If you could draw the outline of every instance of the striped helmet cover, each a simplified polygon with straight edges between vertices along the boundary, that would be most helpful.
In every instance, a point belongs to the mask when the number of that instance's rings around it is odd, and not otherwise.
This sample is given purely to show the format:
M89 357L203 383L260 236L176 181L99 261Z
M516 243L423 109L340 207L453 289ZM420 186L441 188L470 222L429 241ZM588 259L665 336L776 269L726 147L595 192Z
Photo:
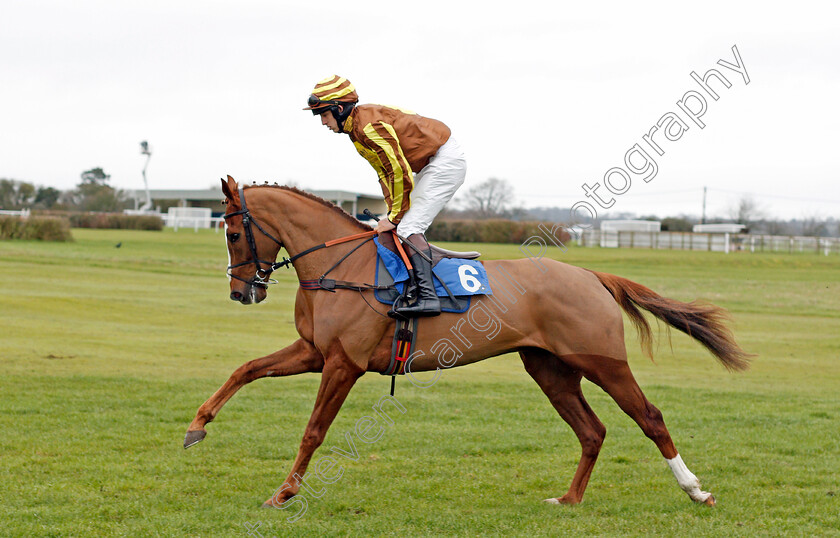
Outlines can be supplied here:
M313 89L312 96L316 97L319 101L334 101L352 103L358 102L358 95L353 84L345 78L335 75L318 82ZM306 110L323 106L323 104L311 105L304 110Z

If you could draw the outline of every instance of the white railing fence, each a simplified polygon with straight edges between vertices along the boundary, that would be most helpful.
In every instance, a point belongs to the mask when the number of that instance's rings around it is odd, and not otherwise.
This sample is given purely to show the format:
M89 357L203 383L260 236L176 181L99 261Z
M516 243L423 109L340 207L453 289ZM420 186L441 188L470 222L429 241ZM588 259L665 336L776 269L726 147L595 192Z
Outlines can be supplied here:
M162 219L165 227L173 228L177 232L180 228L188 229L192 228L196 232L200 229L205 229L212 228L218 233L219 229L223 227L224 217L213 217L210 208L192 208L174 207L169 209L167 213L154 212L135 210L126 210L125 214L157 216Z
M165 227L173 228L177 232L180 228L188 229L192 228L196 232L200 229L204 229L213 228L217 234L220 228L224 228L224 217L213 217L210 208L186 208L174 207L169 209L168 213L164 213L138 210L125 210L124 214L134 215L155 216L162 219Z
M612 248L640 248L713 251L725 253L743 251L754 252L821 253L825 255L840 254L840 238L832 237L788 236L758 235L721 233L667 232L645 232L585 230L580 236L580 246Z
M27 219L30 215L30 210L25 208L21 210L0 210L0 215L17 216L23 219Z

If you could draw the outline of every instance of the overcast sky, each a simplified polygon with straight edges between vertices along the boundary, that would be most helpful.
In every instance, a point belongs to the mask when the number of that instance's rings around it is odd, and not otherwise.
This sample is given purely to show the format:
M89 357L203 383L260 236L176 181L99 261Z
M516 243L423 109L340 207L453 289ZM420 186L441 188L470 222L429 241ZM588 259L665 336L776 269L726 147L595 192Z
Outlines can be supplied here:
M207 188L229 173L239 181L293 181L306 188L379 192L375 173L344 135L333 134L302 108L315 82L336 73L352 80L363 102L397 105L446 122L468 154L467 187L491 177L507 179L516 187L517 202L526 206L569 206L586 198L581 184L601 182L607 170L624 165L624 155L637 142L655 158L659 172L648 184L635 174L625 194L597 191L615 204L609 210L659 214L700 213L703 187L708 186L708 215L721 215L747 192L770 214L783 217L840 216L838 126L840 116L840 18L829 2L578 3L515 1L496 7L486 2L344 2L329 6L321 3L269 1L75 1L3 0L0 26L0 176L68 190L78 182L81 171L102 166L117 188L142 188L140 141L149 140L153 152L148 171L150 188ZM688 128L677 141L659 140L665 155L657 156L641 138L668 112L683 114L676 104L688 90L702 91L689 73L704 74L715 67L732 83L728 89L713 81L720 100L708 98L703 130L683 116ZM736 44L750 81L716 61L735 62L732 47Z

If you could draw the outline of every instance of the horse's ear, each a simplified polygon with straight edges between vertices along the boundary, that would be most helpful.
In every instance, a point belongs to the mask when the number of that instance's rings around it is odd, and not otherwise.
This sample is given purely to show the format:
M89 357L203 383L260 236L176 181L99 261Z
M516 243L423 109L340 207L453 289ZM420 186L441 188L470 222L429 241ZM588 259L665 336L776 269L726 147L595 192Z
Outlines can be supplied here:
M221 179L223 193L227 200L234 202L238 199L238 186L234 179L228 174L227 181Z

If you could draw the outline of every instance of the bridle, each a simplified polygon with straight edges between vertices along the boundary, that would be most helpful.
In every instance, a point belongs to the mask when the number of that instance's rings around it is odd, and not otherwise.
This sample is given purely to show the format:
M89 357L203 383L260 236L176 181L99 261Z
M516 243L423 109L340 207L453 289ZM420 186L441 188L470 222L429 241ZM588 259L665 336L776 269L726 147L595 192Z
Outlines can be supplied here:
M246 204L243 186L239 186L238 192L241 206L240 210L224 215L224 220L242 214L243 226L246 239L252 258L241 263L229 265L227 269L228 276L241 281L251 286L266 288L270 284L277 284L276 280L270 278L271 273L281 267L290 267L295 260L312 252L325 248L355 240L366 239L345 255L318 279L310 281L301 281L301 286L305 289L326 289L332 291L336 289L389 289L390 286L375 286L368 284L360 284L326 279L327 275L353 253L357 251L362 245L372 240L377 233L373 230L336 239L311 247L289 258L284 257L279 263L260 259L257 250L254 233L251 227L251 223L264 235L269 238L282 248L282 242L264 229L251 214ZM255 275L249 280L234 275L231 270L251 264L255 266ZM264 264L269 268L263 268Z
M224 215L224 220L235 216L242 215L243 226L246 239L252 258L241 263L229 265L227 269L228 276L244 282L249 285L265 288L270 284L274 284L278 281L269 278L272 272L278 268L288 264L292 261L284 258L282 262L273 262L259 259L254 234L251 226L252 222L262 234L269 238L282 248L282 242L266 231L250 213L246 204L243 186L239 186L238 192L241 206L241 210ZM231 270L250 264L254 264L256 268L254 277L248 280L233 274ZM262 264L268 265L268 269L263 269Z

